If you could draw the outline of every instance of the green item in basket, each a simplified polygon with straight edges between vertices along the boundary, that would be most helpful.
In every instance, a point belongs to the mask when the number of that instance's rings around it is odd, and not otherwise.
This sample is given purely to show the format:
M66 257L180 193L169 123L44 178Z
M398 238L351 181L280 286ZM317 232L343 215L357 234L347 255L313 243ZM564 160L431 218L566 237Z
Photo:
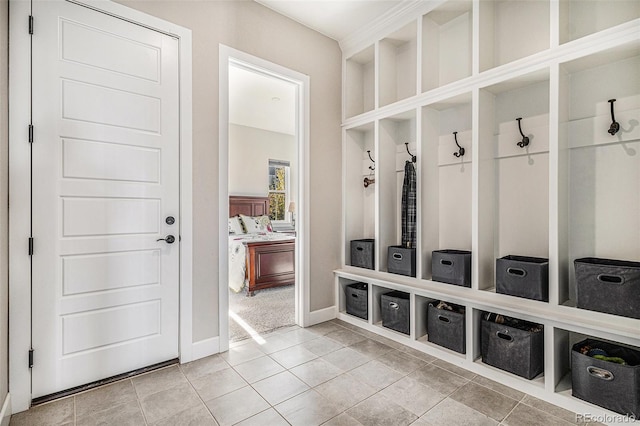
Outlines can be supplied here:
M612 357L601 355L594 355L593 358L598 359L604 361L617 363L622 365L626 365L626 364L625 360L619 357Z

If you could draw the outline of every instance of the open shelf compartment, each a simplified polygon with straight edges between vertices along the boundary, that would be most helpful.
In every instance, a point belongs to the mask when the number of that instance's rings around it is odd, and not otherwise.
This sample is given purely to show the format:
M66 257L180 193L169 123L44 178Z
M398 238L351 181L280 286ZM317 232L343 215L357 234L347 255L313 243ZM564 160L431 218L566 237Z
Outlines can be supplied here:
M378 264L378 270L388 272L388 260L387 251L389 246L396 246L401 244L402 232L401 213L402 191L404 176L405 161L411 160L404 143L408 143L409 150L413 155L417 155L416 146L416 110L408 111L379 121L378 159L377 164L378 170L378 178L377 182L379 198L378 202L379 214L378 231L379 235ZM418 193L420 189L418 182L416 182ZM416 217L421 217L418 212Z
M524 0L520 1L508 0L484 0L477 3L479 7L480 37L480 72L485 71L537 53L549 49L550 45L550 0Z
M352 117L373 110L375 106L375 50L373 45L346 59L345 66L345 117Z
M560 3L560 43L565 43L636 19L640 18L640 3L636 0L596 1L572 0L561 0Z
M472 109L471 94L466 94L422 107L422 155L419 162L421 169L421 241L422 279L432 279L432 251L437 250L471 250L472 246L472 204L472 167L471 163L472 153ZM464 150L464 155L460 155L460 150L456 144L455 139Z
M379 106L381 107L416 95L417 83L417 22L412 22L379 41L379 53L380 57L379 68Z
M559 228L563 231L559 236L559 303L576 306L576 284L574 259L589 257L640 262L640 166L640 80L637 75L640 68L640 41L600 54L592 55L560 65L559 136ZM610 99L616 99L613 103L615 119L619 124L619 131L612 135L608 132L612 123Z
M370 161L367 151L371 152L372 158L375 159L374 123L369 123L361 126L345 130L345 140L344 144L345 166L344 174L345 178L345 265L351 265L351 241L358 239L375 239L375 202L376 196L375 183L365 183L365 178L375 180L375 170L371 170L370 166L375 169L375 164Z
M472 1L450 1L423 16L422 21L422 91L425 92L465 78L470 76L472 71L472 32L473 14Z
M478 190L479 252L473 254L478 257L478 283L474 283L475 288L495 291L496 259L509 255L549 259L549 69L542 70L480 89L479 170ZM524 139L520 132L520 127L529 144L523 143Z

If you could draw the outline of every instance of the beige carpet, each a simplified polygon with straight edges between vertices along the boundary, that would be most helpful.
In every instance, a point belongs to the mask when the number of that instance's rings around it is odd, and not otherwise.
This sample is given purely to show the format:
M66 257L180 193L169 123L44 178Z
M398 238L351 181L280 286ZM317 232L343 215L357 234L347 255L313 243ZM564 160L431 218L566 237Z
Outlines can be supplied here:
M229 331L230 343L250 338L250 333L238 323L243 322L259 334L265 334L277 329L295 324L294 285L279 287L257 291L253 297L247 297L244 292L236 293L229 291Z

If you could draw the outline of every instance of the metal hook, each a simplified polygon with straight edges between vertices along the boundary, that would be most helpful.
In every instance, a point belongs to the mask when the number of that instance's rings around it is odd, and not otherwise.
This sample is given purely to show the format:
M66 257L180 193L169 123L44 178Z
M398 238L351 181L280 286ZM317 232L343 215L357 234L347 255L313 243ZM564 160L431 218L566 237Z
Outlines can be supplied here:
M609 134L613 136L614 135L620 130L620 124L615 120L614 111L614 103L617 99L611 99L607 101L610 103L610 107L611 115L612 122L608 131Z
M409 143L405 143L406 150L407 152L411 157L411 161L414 163L416 163L416 156L412 154L411 153L408 147Z
M530 141L528 137L524 135L524 134L521 127L521 122L522 118L521 117L516 119L518 123L518 125L519 131L523 139L519 142L516 144L520 147L523 148L527 146L528 146Z
M363 181L364 187L366 188L371 185L375 183L375 178L373 178L365 177Z
M371 162L374 164L372 167L370 164L369 168L372 172L373 171L375 170L375 162L371 156L370 152L372 151L368 150L367 149L367 153Z
M461 147L458 142L457 139L457 133L459 132L455 131L457 132L453 132L454 138L454 140L459 150L458 151L458 152L453 153L454 156L459 158L465 155L465 148Z

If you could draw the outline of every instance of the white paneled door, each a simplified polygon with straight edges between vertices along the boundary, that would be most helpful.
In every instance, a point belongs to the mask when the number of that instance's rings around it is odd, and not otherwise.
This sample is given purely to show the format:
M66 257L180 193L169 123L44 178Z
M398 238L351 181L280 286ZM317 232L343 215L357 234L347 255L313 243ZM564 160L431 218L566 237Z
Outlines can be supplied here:
M35 398L178 357L179 231L179 130L178 41L170 36L68 1L33 1L34 28L32 57L34 141L32 147L32 234L35 240L32 261L32 345L35 352L32 374L32 394Z

